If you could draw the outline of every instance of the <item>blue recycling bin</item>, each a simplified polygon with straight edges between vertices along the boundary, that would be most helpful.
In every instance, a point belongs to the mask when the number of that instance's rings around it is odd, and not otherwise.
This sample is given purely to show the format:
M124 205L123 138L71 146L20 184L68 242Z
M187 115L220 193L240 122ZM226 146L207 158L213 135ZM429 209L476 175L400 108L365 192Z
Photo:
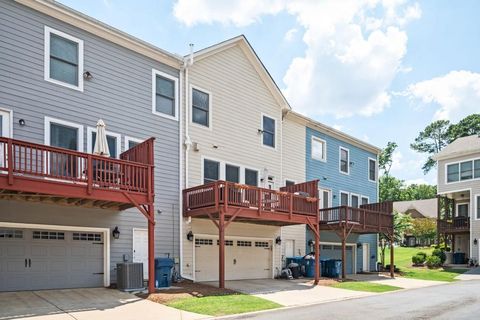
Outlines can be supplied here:
M327 261L328 260L322 259L320 261L320 273L322 277L328 277L327 268L326 269Z
M169 258L155 258L155 287L158 288L165 287L169 287L171 286L172 274L172 269L174 265L174 260Z
M313 278L315 275L315 259L303 259L305 268L305 275L306 277Z
M464 264L465 262L465 253L459 252L455 252L453 255L453 264Z
M340 275L342 267L342 261L340 260L334 259L330 259L326 261L325 262L325 276L327 277L334 278L338 278Z

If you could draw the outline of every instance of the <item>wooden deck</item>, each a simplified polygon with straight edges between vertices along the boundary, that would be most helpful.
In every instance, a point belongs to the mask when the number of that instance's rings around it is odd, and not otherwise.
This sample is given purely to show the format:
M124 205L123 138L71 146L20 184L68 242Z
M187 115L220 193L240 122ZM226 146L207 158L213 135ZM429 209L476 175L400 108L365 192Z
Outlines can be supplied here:
M437 220L437 228L439 233L444 234L462 234L469 233L470 231L470 219L467 217L455 217L455 218L447 220L445 220L441 219Z

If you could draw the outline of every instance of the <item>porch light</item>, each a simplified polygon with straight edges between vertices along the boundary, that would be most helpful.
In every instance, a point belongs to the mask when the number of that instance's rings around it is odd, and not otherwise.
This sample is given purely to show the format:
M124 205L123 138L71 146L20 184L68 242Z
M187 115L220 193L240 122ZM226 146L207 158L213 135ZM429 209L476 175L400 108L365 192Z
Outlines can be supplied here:
M275 240L275 243L278 245L280 245L282 240L281 241L281 237L279 236L277 236Z
M187 234L187 240L189 241L193 241L194 236L192 232L193 231L189 231Z
M21 126L25 126L26 123L24 119L19 119L19 125Z
M357 248L361 248L362 247L362 243L357 243L356 247L357 245Z
M113 231L112 234L113 238L115 239L119 239L120 235L120 230L119 232L118 226L116 226Z
M478 241L476 237L473 242L475 246L476 244L477 246Z

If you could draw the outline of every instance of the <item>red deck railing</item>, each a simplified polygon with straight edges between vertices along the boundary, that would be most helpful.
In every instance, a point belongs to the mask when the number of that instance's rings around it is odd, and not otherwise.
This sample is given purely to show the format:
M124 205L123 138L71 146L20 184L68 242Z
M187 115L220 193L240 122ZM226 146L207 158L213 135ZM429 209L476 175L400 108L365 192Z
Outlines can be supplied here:
M58 182L84 184L89 192L93 189L107 189L143 193L153 196L153 139L149 139L134 148L125 152L121 155L122 159L109 158L75 151L7 138L0 137L0 175L8 175L9 184L13 184L14 177L37 179L47 179Z
M368 229L393 228L393 215L389 213L361 208L356 208L345 206L340 206L324 209L320 209L320 222L326 224L332 224L345 223L356 224L363 228Z
M203 208L214 207L218 209L221 205L225 205L225 194L227 197L227 206L231 207L251 209L261 212L267 211L277 213L306 215L315 217L317 208L317 199L298 195L292 193L273 190L223 181L218 181L211 183L183 190L183 198L184 212L186 215L190 211Z

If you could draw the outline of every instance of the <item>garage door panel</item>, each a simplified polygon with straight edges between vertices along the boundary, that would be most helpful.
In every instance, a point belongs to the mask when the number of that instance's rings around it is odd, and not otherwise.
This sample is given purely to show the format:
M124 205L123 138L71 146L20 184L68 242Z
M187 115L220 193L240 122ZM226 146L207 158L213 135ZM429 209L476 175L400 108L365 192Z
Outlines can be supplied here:
M16 272L21 269L25 267L25 259L21 258L23 259L10 259L6 261L6 270L4 271L11 272Z
M31 244L30 256L33 257L47 257L49 252L49 248L47 245L43 244L36 243L32 245Z
M11 245L6 248L6 254L8 257L12 257L25 256L26 254L26 249L23 245L11 244L11 241L10 244ZM8 242L7 243L8 245Z
M67 247L65 246L59 247L61 246L53 246L49 248L49 255L55 257L65 257L67 254Z

